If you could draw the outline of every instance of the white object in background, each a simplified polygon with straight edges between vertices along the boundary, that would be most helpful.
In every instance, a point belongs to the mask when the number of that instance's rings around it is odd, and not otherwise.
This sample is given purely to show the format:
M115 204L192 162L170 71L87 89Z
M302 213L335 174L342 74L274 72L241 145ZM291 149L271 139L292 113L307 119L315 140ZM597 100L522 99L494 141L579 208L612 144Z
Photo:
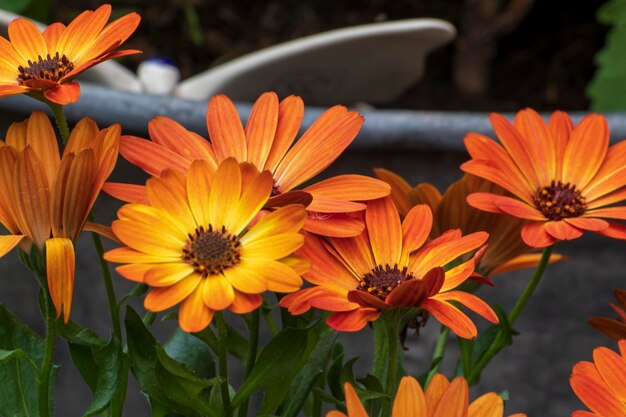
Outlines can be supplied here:
M356 102L382 103L393 100L419 79L423 73L425 58L429 52L448 43L455 37L456 31L450 23L436 19L412 19L406 20L371 24L330 31L277 45L244 56L210 69L182 82L176 90L176 96L196 100L205 100L216 93L224 93L234 100L252 101L265 91L274 90L281 96L297 94L303 97L308 104L326 105L338 103L350 104Z
M144 91L151 94L160 95L171 95L180 80L180 72L171 60L162 58L153 58L145 61L140 64L137 70L137 74L142 85Z
M111 61L105 61L79 75L77 79L93 82L98 84L112 87L120 90L134 92L141 92L142 90L140 81L134 73L118 63ZM13 13L2 10L0 10L0 28L2 31L2 35L6 37L9 23L14 19L24 17ZM28 18L31 21L42 31L46 28L46 25Z

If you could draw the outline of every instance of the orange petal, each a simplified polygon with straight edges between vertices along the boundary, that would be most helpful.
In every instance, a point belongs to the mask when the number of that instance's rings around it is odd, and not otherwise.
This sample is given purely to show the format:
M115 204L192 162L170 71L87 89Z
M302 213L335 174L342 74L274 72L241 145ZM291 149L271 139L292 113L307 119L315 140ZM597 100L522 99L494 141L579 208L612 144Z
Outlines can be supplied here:
M141 19L140 15L133 12L121 17L107 25L98 35L94 41L85 52L81 58L82 63L92 59L100 57L124 42L136 29Z
M166 170L161 178L152 178L147 181L146 186L146 194L151 205L155 207L163 210L183 226L186 231L193 232L197 226L187 200L185 184L185 178L174 171Z
M535 208L516 199L504 196L500 196L493 201L501 211L513 216L524 219L535 220L541 221L546 219L541 212Z
M120 154L127 160L151 175L160 176L163 170L168 169L173 169L181 173L186 172L192 161L156 143L147 140L132 136L122 136L120 142ZM147 159L146 155L151 155Z
M443 375L437 372L434 376L428 385L425 394L426 401L428 408L428 416L435 416L435 411L439 403L441 398L446 391L449 385L449 380Z
M430 208L426 204L414 206L409 212L402 223L402 253L400 265L406 265L410 254L422 246L428 237L432 228L433 216Z
M463 377L457 377L451 381L448 387L442 396L435 411L434 416L467 416L468 411L469 393L468 385L466 381Z
M48 285L50 291L50 295L57 312L57 319L62 313L66 324L69 320L71 310L74 285L75 261L74 247L71 240L64 238L51 238L46 241L46 265Z
M76 153L88 147L92 146L95 138L99 132L98 126L94 120L88 117L85 117L79 121L72 130L64 149L64 156L71 152Z
M549 246L555 243L557 239L547 232L545 228L545 222L529 222L524 225L521 232L521 236L524 242L528 245L535 248L541 248Z
M259 174L255 175L250 184L246 184L244 179L244 185L241 190L241 196L235 211L230 214L230 231L235 234L239 234L252 220L266 203L271 193L273 181L271 175L267 170Z
M264 169L266 161L271 150L279 119L279 105L278 96L273 92L268 92L261 95L252 107L246 126L245 130L248 152L248 156L247 160L253 164L260 170Z
M57 51L57 44L60 37L66 28L66 26L59 22L55 22L57 23L53 23L46 28L43 33L43 36L47 46L48 51Z
M467 196L467 203L472 207L488 212L501 214L503 212L500 208L496 203L496 202L501 196L491 193L480 192L478 193L473 193Z
M235 289L235 296L229 308L230 311L236 314L243 314L248 313L260 307L263 301L262 297L256 294L248 294L240 292Z
M296 233L300 231L304 223L306 216L306 210L300 205L290 205L278 209L265 216L244 234L242 238L246 241L252 241L272 235L286 233Z
M391 193L390 195L399 212L402 217L406 216L406 215L412 206L409 201L408 194L412 187L400 176L388 170L381 168L374 168L374 173L376 177L390 185L391 189Z
M368 322L377 320L381 313L378 310L370 308L360 308L355 310L346 312L336 312L332 314L327 318L326 323L332 328L339 331L355 332L361 330Z
M102 191L119 200L132 203L147 203L146 187L144 185L128 184L112 182L108 182L103 185Z
M604 236L625 240L626 240L626 225L615 223L609 222L609 227L599 232L598 233Z
M17 18L10 22L8 29L9 38L16 51L20 54L24 61L28 61L37 62L39 57L45 58L48 52L46 43L40 31L31 21L21 18Z
M203 300L203 295L201 290L195 290L184 300L182 302L180 306L178 318L181 329L189 333L199 332L207 327L211 322L214 315L214 311L208 307Z
M554 142L556 156L557 154L555 172L556 172L555 180L562 180L562 155L564 155L566 147L574 127L573 123L567 113L560 111L555 111L550 118L548 126L551 135Z
M351 213L326 213L308 212L308 216L304 225L304 230L320 235L330 237L353 237L363 232L365 225L360 215L355 215Z
M281 262L275 261L266 261L254 260L251 264L257 269L267 284L267 290L282 293L290 293L299 290L302 286L303 282L299 274L291 268Z
M579 373L574 372L570 379L570 384L573 390L581 401L592 411L596 414L605 417L621 417L626 415L626 406L616 398L614 393L610 391L599 376L596 369L595 374L586 370Z
M388 265L392 266L399 263L402 252L402 237L403 233L398 212L391 198L387 197L374 200L368 202L365 217L372 250L377 265Z
M445 282L439 290L440 292L448 291L457 287L467 280L471 276L475 269L476 263L475 257L472 257L470 260L450 269L445 272Z
M312 198L311 202L307 207L308 210L315 212L330 213L328 214L337 213L351 213L365 210L366 205L362 203L347 201L343 199L338 199L321 195L313 194L309 194ZM294 193L291 191L286 194Z
M453 301L458 303L475 312L491 322L497 324L499 320L496 314L489 305L475 295L462 291L450 291L436 295L432 298L444 301Z
M481 396L470 404L468 412L468 417L502 417L504 410L504 403L501 397L496 392L491 392Z
M564 221L549 221L544 224L545 231L553 237L558 240L570 240L575 239L583 235L583 231L572 225Z
M423 391L419 383L413 378L409 376L406 376L401 379L393 406L392 413L392 417L428 417L426 401Z
M264 169L274 172L277 166L283 158L289 148L292 144L300 128L304 113L304 105L302 99L296 96L290 96L280 102L279 107L278 123L276 129L276 131L270 151L265 163Z
M60 160L59 150L56 135L51 123L47 116L41 111L34 111L29 117L26 129L26 138L27 142L35 152L42 163L48 179L48 182L51 186L56 175Z
M543 254L537 253L532 254L526 254L518 256L498 266L491 271L489 275L492 276L503 273L522 269L533 268L539 264ZM554 263L565 259L564 255L556 254L552 254L548 263Z
M573 218L568 218L564 219L564 221L580 229L592 231L597 232L604 230L608 227L608 222L604 220L595 218L583 217L575 217ZM585 215L589 215L588 211ZM599 217L605 217L604 215Z
M351 238L333 238L329 240L337 252L346 263L349 266L356 276L362 276L372 270L376 265L370 244L370 240L366 229L364 232L359 235Z
M430 207L431 211L435 212L440 203L442 199L442 195L432 184L426 183L419 183L416 187L409 191L408 195L410 204L412 206L419 204L425 204Z
M616 207L609 207L601 208L590 210L585 213L586 216L595 217L600 217L604 218L615 219L626 220L626 206L620 206Z
M210 276L204 279L203 285L201 291L204 302L210 309L220 311L229 307L232 303L235 297L235 293L233 288L229 281L221 274Z
M351 384L346 382L344 386L345 397L347 410L350 417L369 417L363 406L359 398Z
M91 209L90 193L85 191L93 189L95 177L97 173L95 156L92 150L88 149L81 152L74 158L71 164L63 190L54 195L54 204L62 204L62 223L64 235L72 240L77 237ZM53 193L58 189L55 186Z
M307 280L316 285L327 285L333 287L337 287L346 290L354 289L356 285L356 279L345 264L338 259L339 255L331 253L325 245L320 237L306 233L304 245L299 249L298 254L308 259L311 263L311 269L304 275Z
M179 261L178 262L164 263L156 264L145 270L142 280L147 284L153 287L167 287L175 284L193 273L194 273L194 268L189 264Z
M271 208L282 207L288 205L295 204L299 204L307 208L311 203L313 199L312 195L306 192L299 190L291 190L291 191L274 196L270 197L266 204L266 208Z
M186 242L182 238L171 233L158 225L126 220L117 220L112 223L112 229L116 236L125 244L131 248L148 254L165 257L181 257L183 248Z
M332 177L314 184L303 189L317 196L323 196L345 201L363 201L381 198L390 195L391 187L386 183L377 179L355 174L346 174ZM322 210L317 210L310 208L314 211L324 211Z
M142 283L144 282L144 278L145 272L155 265L149 264L132 264L127 264L115 267L115 271L123 277L135 282Z
M239 162L243 162L248 161L247 156L247 146L245 134L236 108L230 99L223 95L215 95L210 100L206 116L209 135L218 161L221 161L229 157L233 157Z
M27 59L25 59L16 51L14 46L8 40L1 36L0 37L0 62L2 62L5 67L13 68L15 72L15 76L17 76L17 69L20 65L27 66Z
M428 311L442 324L448 327L459 337L467 339L473 339L477 334L477 330L473 322L462 312L457 308L446 302L431 298L426 300L422 304L422 308Z
M16 246L20 243L25 236L21 235L0 235L0 257L2 257L12 250Z
M262 259L275 260L289 256L302 246L304 242L303 236L297 233L284 233L280 234L275 234L265 237L252 240L247 239L245 234L240 240L242 244L241 251L241 258L252 260Z
M556 162L557 156L561 157L562 154L556 154L555 144L546 124L540 115L532 109L526 109L517 113L514 122L515 127L524 139L529 156L540 183L545 185L555 178L556 172Z
M107 4L100 6L96 11L85 11L75 18L68 26L59 39L57 48L73 62L77 63L104 27L110 16L111 12L111 6Z
M225 269L222 273L234 288L234 289L247 294L259 294L264 292L268 289L268 284L266 279L262 272L258 268L257 263L242 262L234 267Z
M394 306L409 307L419 307L423 301L428 295L427 290L422 280L412 279L402 283L392 290L385 300L386 303ZM441 271L442 275L443 271Z
M80 97L80 85L76 82L69 82L71 83L61 84L51 89L47 89L44 93L45 98L54 103L64 106L76 102Z
M208 215L209 223L215 227L225 226L229 230L234 217L236 226L240 224L240 215L233 214L233 209L239 210L238 204L242 193L242 177L241 170L237 161L233 158L228 158L221 163L215 174L215 180L212 182L207 207L203 207L204 211L208 209ZM205 181L201 183L205 187L210 180L207 163L203 163L205 166ZM196 194L206 193L206 189L202 189L198 186L195 190ZM193 163L198 165L202 161L197 161ZM190 205L194 208L190 199ZM254 207L258 210L258 204Z
M626 183L625 175L626 171L626 141L622 141L608 148L606 157L597 173L585 188L581 191L588 201L592 201L600 197L623 187Z
M137 251L127 247L120 247L109 251L104 254L104 259L110 262L121 263L157 263L174 262L180 259L180 255L173 257L168 257L156 255L152 255Z
M223 223L213 223L211 220L212 211L217 207L211 207L210 199L212 178L215 173L212 170L211 166L208 162L201 160L196 160L191 165L187 174L186 188L189 205L197 225L201 225L205 227L211 225L216 228L225 224ZM241 178L239 168L235 161L233 168L230 163L229 165L234 173L238 173L239 177L235 179L237 183L229 183L228 186L233 188L236 195L229 198L231 194L227 192L225 203L223 208L217 208L220 214L224 214L232 209L239 197L239 191L241 184ZM213 216L217 217L217 213Z
M579 189L584 189L598 171L606 156L609 143L609 132L607 123L605 117L595 114L591 114L581 120L572 133L563 157L563 181L573 184Z
M614 393L616 398L623 403L626 403L626 360L615 352L605 347L600 347L595 349L593 353L594 363L595 363L599 373L609 389Z
M202 279L198 274L192 274L173 285L168 287L153 288L144 300L144 307L148 310L154 312L159 312L167 309L179 303L196 290Z

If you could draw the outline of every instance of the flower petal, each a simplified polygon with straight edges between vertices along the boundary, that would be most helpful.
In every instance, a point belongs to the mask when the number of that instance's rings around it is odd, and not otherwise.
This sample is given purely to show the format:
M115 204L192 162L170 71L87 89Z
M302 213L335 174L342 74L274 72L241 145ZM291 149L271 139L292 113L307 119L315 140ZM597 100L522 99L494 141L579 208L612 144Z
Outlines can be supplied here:
M556 239L561 240L570 240L578 238L583 235L583 231L567 222L563 221L547 221L544 226L546 232Z
M248 294L240 292L235 289L235 296L229 308L230 311L236 314L245 314L255 310L260 307L263 301L262 297L256 294Z
M268 92L261 95L256 101L251 110L246 126L245 130L248 152L248 156L247 160L257 167L259 170L263 170L272 146L278 123L279 117L279 105L278 96L273 92Z
M167 309L179 303L192 293L198 286L201 282L202 278L197 274L192 274L173 285L168 287L153 288L146 297L144 301L144 307L148 310L154 312L159 312Z
M521 232L521 236L524 242L528 245L535 248L541 248L549 246L555 243L557 239L547 232L545 228L545 222L527 222L523 227Z
M21 235L0 235L0 257L2 257L12 250L16 246L20 243L25 236Z
M46 43L42 34L36 26L29 20L22 18L17 18L10 22L8 28L9 39L16 51L20 54L24 61L38 62L39 57L45 58L48 52Z
M377 310L372 308L360 308L352 311L342 312L336 312L332 314L327 318L326 323L332 328L338 331L342 331L355 332L361 330L368 322L377 320L381 313Z
M460 310L449 303L432 298L425 300L422 304L422 308L428 311L442 324L448 327L459 337L467 339L473 339L477 334L477 330L473 322Z
M137 166L149 174L155 176L160 176L163 170L170 168L182 173L186 172L192 161L159 144L147 140L132 136L125 135L120 138L120 154L128 161L132 164ZM151 155L147 159L146 155Z
M626 404L626 360L613 351L605 347L599 347L594 350L593 355L595 365L606 385L615 395L618 400Z
M376 177L390 185L391 191L390 195L399 212L402 217L406 216L412 205L409 200L408 194L412 187L400 176L388 170L381 168L374 168L374 173Z
M363 201L381 198L390 195L391 188L387 183L377 179L361 175L351 174L345 174L332 177L318 182L303 189L317 196L323 196L345 201ZM317 210L310 208L315 211L324 211L322 210Z
M235 297L235 293L233 287L227 279L223 275L217 274L205 278L203 284L201 291L204 302L210 309L220 311L229 307L232 303Z
M345 383L344 386L345 397L347 410L350 417L368 417L367 413L354 389L350 383Z
M419 383L413 378L409 376L406 376L401 379L396 396L393 404L392 417L428 417L426 400L422 389Z
M468 413L468 417L502 417L504 410L504 403L501 397L496 392L490 392L490 393L483 395L472 402L469 407Z
M201 331L207 327L211 322L214 315L214 311L208 307L203 300L203 295L201 290L197 289L181 302L178 316L179 324L182 330L189 333L193 333Z
M235 218L239 224L238 216L231 211L236 208L241 196L242 190L242 179L241 170L236 160L232 158L228 158L221 163L211 184L210 193L208 201L208 207L200 207L200 209L208 210L208 216L209 222L215 229L224 226L230 231L231 218ZM210 180L208 171L209 167L206 162L196 161L193 165L200 164L204 165L204 174L205 180L199 183L203 186L207 186ZM206 188L196 187L194 189L196 194L206 193ZM191 195L189 195L190 203L195 216L197 210L195 210L191 200ZM188 185L188 195L190 189Z
M244 185L241 190L241 196L235 210L230 215L230 233L237 234L241 233L258 213L268 200L272 189L273 180L271 174L266 170L261 173L255 175L253 180L248 184L243 180Z
M468 384L464 378L459 376L452 380L441 398L435 411L434 416L467 416L468 412L469 394Z
M515 127L524 139L526 145L526 149L530 157L530 161L534 168L540 183L545 185L555 178L556 172L556 163L557 155L560 157L562 154L556 154L555 144L552 138L547 125L538 113L531 109L525 109L517 113L514 122Z
M602 116L595 114L591 114L581 120L572 133L563 157L563 181L573 184L579 189L584 189L598 171L604 160L607 153L609 142L609 131L606 119Z
M62 313L64 318L64 322L68 323L71 310L74 285L75 261L75 257L73 244L71 240L66 238L51 238L46 241L46 265L48 285L50 295L57 312L57 319Z
M76 82L71 82L67 83L58 85L51 89L47 89L44 93L45 98L52 102L63 106L74 103L79 100L80 96L80 85Z
M304 105L302 99L296 96L290 96L280 102L279 107L278 121L275 134L270 151L263 168L274 172L276 168L285 155L292 144L299 130L304 114Z
M223 95L219 94L212 97L209 103L206 115L208 131L218 161L220 162L229 157L233 157L239 162L243 162L248 161L247 156L247 146L245 134L236 108L230 99Z
M352 213L328 213L308 212L308 216L304 225L304 230L316 234L329 237L343 238L356 236L363 232L365 225L361 215L355 215Z
M497 324L499 320L496 314L486 302L474 295L463 291L449 291L447 292L438 294L432 297L435 299L443 301L453 301L462 305L480 315L491 322Z
M400 265L406 265L410 254L421 247L428 237L432 229L433 217L431 210L427 205L423 204L414 207L408 212L402 224L402 253L400 261Z
M535 220L541 221L545 219L544 215L538 210L514 198L500 196L493 201L501 211L513 216L524 219Z
M399 263L402 252L402 227L397 209L390 197L373 200L368 202L365 217L372 251L377 265L383 266L388 265L393 266Z

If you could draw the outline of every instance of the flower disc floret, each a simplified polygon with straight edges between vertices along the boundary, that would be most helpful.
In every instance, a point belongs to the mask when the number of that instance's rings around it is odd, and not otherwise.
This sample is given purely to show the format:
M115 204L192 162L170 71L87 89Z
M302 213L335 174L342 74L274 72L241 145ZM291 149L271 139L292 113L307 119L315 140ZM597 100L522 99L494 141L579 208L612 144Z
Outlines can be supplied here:
M234 266L240 262L240 249L241 244L237 236L229 233L223 225L219 230L214 230L212 225L209 225L207 230L204 226L199 226L194 233L188 234L188 239L183 250L183 259L194 267L195 271L204 277L220 273L225 269Z

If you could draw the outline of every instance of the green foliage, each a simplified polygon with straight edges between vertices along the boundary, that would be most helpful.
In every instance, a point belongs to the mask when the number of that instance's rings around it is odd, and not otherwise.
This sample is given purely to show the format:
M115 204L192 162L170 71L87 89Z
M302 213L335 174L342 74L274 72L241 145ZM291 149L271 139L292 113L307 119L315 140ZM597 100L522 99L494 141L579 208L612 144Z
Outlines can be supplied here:
M610 0L601 7L597 14L597 18L600 23L613 26L607 37L605 47L596 55L596 61L598 68L592 80L587 89L587 94L591 100L591 109L597 111L609 111L626 110L626 0Z

